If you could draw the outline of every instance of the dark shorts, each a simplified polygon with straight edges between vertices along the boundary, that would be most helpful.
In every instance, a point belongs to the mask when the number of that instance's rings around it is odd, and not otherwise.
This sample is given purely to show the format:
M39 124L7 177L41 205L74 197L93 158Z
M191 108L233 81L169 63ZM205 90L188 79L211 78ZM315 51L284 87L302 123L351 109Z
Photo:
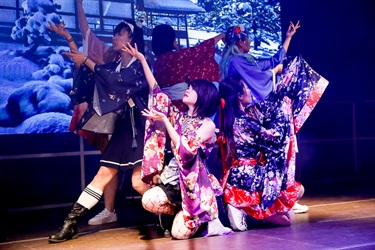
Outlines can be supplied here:
M177 185L163 184L159 184L158 187L160 187L165 193L168 199L172 204L176 206L180 209L182 208L182 200L180 188L179 184Z

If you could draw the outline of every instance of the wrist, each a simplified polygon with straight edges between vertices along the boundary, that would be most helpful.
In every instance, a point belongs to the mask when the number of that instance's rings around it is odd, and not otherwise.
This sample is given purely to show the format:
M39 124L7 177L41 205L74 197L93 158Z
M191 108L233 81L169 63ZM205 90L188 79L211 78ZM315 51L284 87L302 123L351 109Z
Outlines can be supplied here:
M88 59L88 58L89 57L85 56L81 64L81 65L85 65Z
M67 42L70 43L74 41L74 38L71 36L70 38L66 38Z

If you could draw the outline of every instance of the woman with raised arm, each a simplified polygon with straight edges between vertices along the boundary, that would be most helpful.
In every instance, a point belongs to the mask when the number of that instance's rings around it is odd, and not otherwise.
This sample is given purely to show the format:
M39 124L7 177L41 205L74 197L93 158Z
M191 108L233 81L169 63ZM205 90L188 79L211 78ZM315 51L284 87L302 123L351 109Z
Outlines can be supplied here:
M239 74L230 76L220 82L220 94L225 104L223 110L223 119L220 127L225 155L226 174L223 181L224 193L224 201L227 205L228 216L233 229L241 231L247 230L246 215L258 221L281 226L289 226L295 218L293 208L295 204L302 196L304 192L303 186L295 180L294 175L296 151L295 136L312 111L327 87L328 81L319 75L304 61L300 58L295 58L284 71L275 87L275 91L270 92L264 101L258 102L248 85Z
M228 29L225 36L225 41L226 45L220 63L221 74L223 79L229 76L240 75L243 80L248 86L252 93L254 103L264 101L271 92L276 90L276 83L283 69L283 64L287 64L287 56L286 54L290 45L292 38L300 27L300 23L299 21L295 24L290 22L284 41L278 52L270 58L258 60L250 54L251 43L248 30L242 25L233 26ZM296 203L293 209L294 209L296 213L303 213L309 210L307 206ZM300 57L298 60L303 61Z
M120 53L113 48L108 46L96 36L94 32L90 29L83 6L83 0L76 0L77 14L79 26L83 40L83 52L89 59L98 64L102 64L112 62L119 62L121 59ZM119 176L111 180L104 190L103 196L104 204L104 209L88 221L88 225L100 225L117 221L117 214L115 208L115 204L116 196L119 185ZM76 130L77 126L88 106L88 102L82 101L75 105L70 125L69 130L78 134L86 138L89 145L97 146L102 154L108 142L108 140L110 135L86 130ZM51 23L49 29L66 38L71 51L78 50L73 38L67 29L63 28L65 27L64 21L56 26ZM141 167L136 167L133 172L132 179L132 185L135 190L141 194L142 194L147 190L147 186L141 180ZM73 77L77 79L77 74ZM80 64L76 66L79 68Z
M203 225L207 226L202 235L208 236L215 235L221 235L231 233L230 229L223 226L218 218L218 208L215 196L221 194L221 188L216 178L208 173L207 169L206 160L216 141L215 130L215 125L208 117L216 112L219 102L217 88L213 83L203 79L196 79L190 83L183 97L183 102L186 106L186 112L180 111L171 103L171 99L160 89L143 55L129 44L122 49L138 59L142 64L149 87L152 91L150 109L142 112L147 118L147 126L145 140L154 140L149 149L145 147L143 162L149 161L157 165L163 163L163 157L156 153L154 149L165 144L165 134L157 129L161 125L165 126L171 141L172 150L177 164L178 188L170 188L160 183L149 190L143 195L142 204L146 210L156 213L176 214L171 230L172 237L179 239L186 239L192 237ZM175 201L180 199L180 206ZM172 196L176 198L170 200Z
M142 164L145 126L145 120L140 111L147 107L148 87L143 71L141 63L129 54L121 51L122 47L129 43L133 44L138 43L143 50L143 34L142 29L138 27L132 19L126 19L115 27L113 41L113 49L121 55L121 60L117 62L111 62L101 65L96 63L79 51L63 52L74 61L76 65L80 65L79 71L85 72L82 77L83 85L94 86L93 97L86 98L90 101L88 108L77 126L76 130L84 129L88 126L99 126L102 118L109 114L113 117L117 117L117 120L106 120L107 127L113 127L112 135L102 155L100 162L100 167L94 178L81 194L66 218L61 228L57 233L50 236L48 240L51 243L58 243L78 237L77 225L80 219L93 207L98 203L101 198L103 191L113 178L117 178L117 174L120 169L134 169Z
M176 31L169 25L165 24L161 24L154 27L152 34L152 49L156 59L153 68L153 73L159 85L163 90L163 92L167 93L178 108L185 108L185 106L182 102L183 95L187 87L186 79L188 78L192 81L196 79L205 79L211 82L219 82L220 78L220 71L219 66L215 59L215 47L218 42L223 39L225 35L224 33L220 33L194 46L185 48L180 48L177 43Z
M249 33L246 29L244 25L238 25L230 27L227 31L225 37L225 46L220 63L220 67L222 79L234 75L240 75L243 80L248 86L252 93L254 102L263 101L274 88L274 81L276 73L281 73L282 69L283 69L282 64L286 58L286 54L293 36L300 26L299 21L295 24L291 23L286 34L286 38L283 45L275 55L268 59L257 60L249 53L251 46L250 47L251 42L249 37Z

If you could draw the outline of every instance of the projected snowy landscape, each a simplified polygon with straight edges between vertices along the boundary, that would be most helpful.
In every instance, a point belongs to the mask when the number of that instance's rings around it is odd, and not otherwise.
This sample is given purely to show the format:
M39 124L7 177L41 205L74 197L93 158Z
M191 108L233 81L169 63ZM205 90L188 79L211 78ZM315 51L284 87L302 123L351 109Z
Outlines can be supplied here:
M73 109L69 94L72 87L72 73L74 69L74 64L60 53L70 49L60 39L45 28L49 20L56 23L63 19L67 24L67 28L76 29L74 16L62 15L66 12L74 13L74 0L29 0L23 1L15 0L2 0L0 4L1 11L0 22L8 25L3 25L1 29L0 56L0 134L19 134L68 132L69 125ZM257 57L268 57L277 51L281 41L280 10L280 1L265 0L261 1L215 1L214 5L212 0L191 1L204 10L204 12L188 15L188 26L189 46L193 46L201 41L211 37L220 32L224 32L229 26L242 23L251 31L252 49L250 53ZM104 9L108 10L105 15L120 15L121 10L119 1L103 1ZM98 0L84 0L85 9L97 9ZM174 24L175 20L166 17L157 19L158 23ZM134 9L134 15L136 19L144 16L142 10ZM217 60L220 61L220 54L224 44L220 43L217 49ZM16 1L23 3L16 9ZM182 3L181 9L185 8Z

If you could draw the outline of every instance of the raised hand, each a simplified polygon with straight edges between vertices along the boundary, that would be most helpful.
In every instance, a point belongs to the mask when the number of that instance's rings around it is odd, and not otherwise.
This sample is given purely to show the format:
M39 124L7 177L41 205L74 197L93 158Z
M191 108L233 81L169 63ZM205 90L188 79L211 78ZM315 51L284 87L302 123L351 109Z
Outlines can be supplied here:
M142 53L138 51L137 44L135 44L135 48L134 46L133 48L129 42L128 43L127 45L123 45L122 51L131 55L135 57L140 61L143 62L141 61L145 60L145 58L143 54Z
M80 65L84 62L85 58L86 57L84 53L77 51L74 51L70 52L63 52L61 53L67 56L72 59L75 63L76 65Z
M47 29L56 33L66 38L67 39L69 39L71 36L69 31L65 29L66 24L65 23L64 21L59 22L61 23L55 24L50 21L48 21L49 25L50 26L46 26Z
M295 24L294 25L291 21L287 31L286 36L287 37L292 37L296 32L299 27L300 29L300 21L299 21Z
M153 109L149 110L147 109L145 109L141 111L142 115L150 118L156 121L161 121L165 118L166 118L165 114L164 114Z

